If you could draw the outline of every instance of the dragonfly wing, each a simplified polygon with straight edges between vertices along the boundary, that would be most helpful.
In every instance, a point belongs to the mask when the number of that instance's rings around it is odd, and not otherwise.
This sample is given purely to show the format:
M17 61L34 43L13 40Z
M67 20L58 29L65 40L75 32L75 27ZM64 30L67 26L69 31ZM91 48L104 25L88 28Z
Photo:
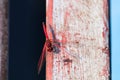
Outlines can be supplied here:
M52 39L55 40L56 40L55 32L54 31L51 25L49 25L49 28L52 35Z
M46 54L45 56L46 52L46 43L45 43L43 48L42 53L39 59L38 66L38 75L40 73L43 63L45 60L45 58Z
M48 38L48 36L45 24L44 22L42 23L44 32L46 37L47 40Z
M61 46L61 48L64 52L65 50L65 54L66 53L72 57L75 61L78 61L80 59L79 56L74 54L70 53L70 51L68 51L65 47Z

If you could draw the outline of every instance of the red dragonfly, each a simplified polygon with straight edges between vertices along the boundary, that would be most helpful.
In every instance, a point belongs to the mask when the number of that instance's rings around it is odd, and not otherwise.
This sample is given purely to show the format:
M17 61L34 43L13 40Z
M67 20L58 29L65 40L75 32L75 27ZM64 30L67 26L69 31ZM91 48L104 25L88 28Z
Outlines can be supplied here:
M43 29L45 34L46 40L46 41L43 48L42 53L39 59L38 66L38 75L40 73L42 66L43 63L45 59L46 54L46 50L48 52L58 53L57 54L60 52L60 48L66 52L64 53L66 53L70 55L76 59L77 58L79 57L75 55L69 53L68 50L65 49L65 47L61 46L60 42L56 39L54 31L51 26L50 24L49 27L49 28L52 34L52 40L50 39L49 38L47 33L45 24L43 22Z
M50 25L49 26L50 29L52 34L53 40L49 39L46 29L46 27L44 23L43 24L43 29L45 34L46 40L46 41L43 48L42 53L39 59L38 66L38 75L40 73L42 66L43 63L46 55L46 50L49 52L59 53L60 52L59 47L60 49L60 43L56 40L55 36L54 31Z

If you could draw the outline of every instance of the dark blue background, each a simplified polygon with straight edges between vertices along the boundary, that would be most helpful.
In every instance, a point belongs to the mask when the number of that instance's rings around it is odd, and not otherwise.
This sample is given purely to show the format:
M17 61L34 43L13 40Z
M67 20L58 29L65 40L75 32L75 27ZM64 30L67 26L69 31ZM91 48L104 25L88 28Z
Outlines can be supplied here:
M45 63L44 65L41 72L39 76L38 76L37 72L37 68L38 60L44 44L45 38L44 33L42 27L42 21L45 21L45 2L46 4L45 0L9 0L9 67L8 65L9 73L8 72L9 76L8 75L9 80L45 80Z

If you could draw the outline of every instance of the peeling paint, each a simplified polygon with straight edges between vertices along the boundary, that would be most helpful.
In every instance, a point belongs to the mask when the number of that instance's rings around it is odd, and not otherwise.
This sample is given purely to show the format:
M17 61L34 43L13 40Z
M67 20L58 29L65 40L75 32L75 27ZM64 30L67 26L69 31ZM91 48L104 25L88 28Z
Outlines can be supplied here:
M109 80L109 75L110 77L109 70L109 46L108 42L109 38L108 36L109 34L108 15L108 5L107 0L59 0L47 0L48 3L47 8L47 17L46 15L47 23L45 24L50 24L54 30L55 32L56 37L60 43L60 50L59 54L54 54L54 52L49 55L47 55L47 79L45 80ZM49 28L48 31L49 33Z

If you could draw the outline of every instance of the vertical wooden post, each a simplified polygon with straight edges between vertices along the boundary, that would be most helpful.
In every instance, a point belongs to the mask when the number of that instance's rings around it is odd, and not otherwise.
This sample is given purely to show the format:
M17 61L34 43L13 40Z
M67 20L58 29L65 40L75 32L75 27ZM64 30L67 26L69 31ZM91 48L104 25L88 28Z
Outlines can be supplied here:
M7 0L0 0L0 80L7 80L7 63L8 53L7 55L8 51L8 23L7 10L8 6L7 8L8 4Z
M48 53L46 59L47 60L46 65L46 80L109 80L109 75L110 77L109 70L109 46L108 42L109 36L108 38L109 33L108 16L108 4L107 0L47 0L47 7L46 24L48 25L52 25L56 35L56 37L61 43L60 53L57 54L53 53ZM49 28L47 28L48 32L49 34Z

